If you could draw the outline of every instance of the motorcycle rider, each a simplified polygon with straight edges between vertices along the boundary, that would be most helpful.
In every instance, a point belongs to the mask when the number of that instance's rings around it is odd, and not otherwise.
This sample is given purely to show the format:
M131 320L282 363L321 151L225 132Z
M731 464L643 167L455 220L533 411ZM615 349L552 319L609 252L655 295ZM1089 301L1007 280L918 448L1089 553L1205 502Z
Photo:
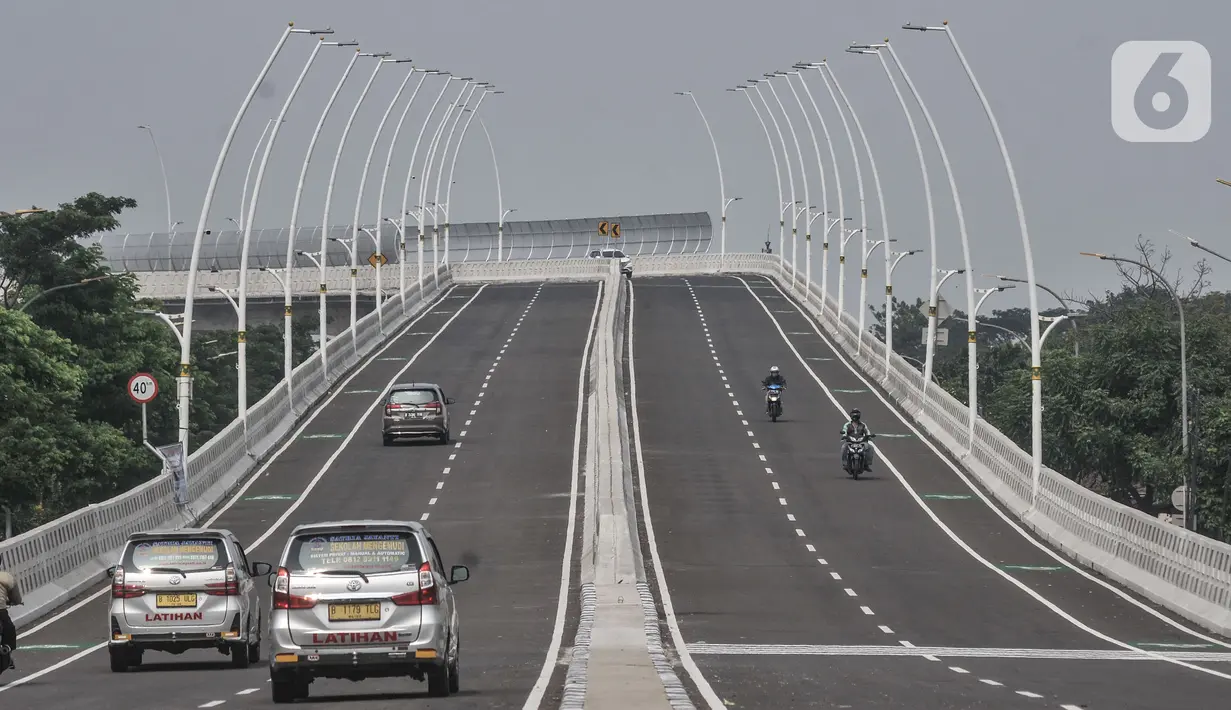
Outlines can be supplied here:
M769 375L760 382L765 389L771 385L777 385L784 389L786 385L785 377L781 375L777 365L770 367ZM767 399L766 405L768 413L769 405Z
M852 438L866 438L871 433L866 424L862 422L860 409L851 409L849 416L850 420L843 425L841 432L842 447L841 460L845 468L849 450L848 441ZM874 449L870 446L864 448L865 470L871 471Z
M14 575L4 569L4 562L0 557L0 646L4 646L9 658L9 669L15 669L15 665L12 660L12 653L17 647L17 633L8 610L10 606L22 604L23 600Z

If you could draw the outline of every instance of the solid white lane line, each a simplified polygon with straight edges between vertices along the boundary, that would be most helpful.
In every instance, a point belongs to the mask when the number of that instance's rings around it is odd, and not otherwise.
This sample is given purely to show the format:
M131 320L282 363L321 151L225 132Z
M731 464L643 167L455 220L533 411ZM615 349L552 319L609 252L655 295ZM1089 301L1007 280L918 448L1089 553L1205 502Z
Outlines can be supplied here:
M561 581L558 593L557 609L550 642L540 673L521 710L537 710L551 681L551 677L560 660L560 649L566 618L575 532L581 452L581 434L584 410L586 377L593 339L605 287L604 283L600 282L579 370L574 432L568 517L561 571ZM630 285L630 305L628 326L631 339L631 289ZM629 354L630 362L632 356L630 346Z
M1231 675L1156 653L1121 641L1091 627L1061 608L1028 585L986 559L959 537L927 504L886 455L881 454L882 463L891 471L905 490L930 519L957 545L972 558L1028 595L1040 604L1077 628L1105 642L1163 661L1231 681ZM932 444L854 368L809 317L809 324L851 371L856 374L881 401L892 412L947 465L997 514L1024 537L1072 570L1077 571L1094 581L1099 582L1079 568L1064 560L1056 553L1032 538L987 499L971 480ZM764 303L743 278L733 277L740 281L765 311L786 344L839 412L846 412L841 404L803 357ZM1178 623L1134 600L1106 583L1099 583L1158 618L1191 635L1221 646L1231 648L1230 644L1206 636Z
M636 364L634 353L635 288L630 284L626 350L629 364L629 409L631 413L633 442L638 471L637 484L640 495L640 506L659 598L676 653L681 664L710 710L726 710L726 706L703 675L690 654L684 641L675 612L656 541L646 484L646 469L638 414Z

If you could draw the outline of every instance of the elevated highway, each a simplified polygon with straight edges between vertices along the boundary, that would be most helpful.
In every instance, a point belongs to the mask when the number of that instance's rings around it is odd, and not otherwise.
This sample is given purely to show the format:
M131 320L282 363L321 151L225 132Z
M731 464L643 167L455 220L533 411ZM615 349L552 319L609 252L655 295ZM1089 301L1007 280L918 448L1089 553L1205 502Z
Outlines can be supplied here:
M1184 549L1129 515L1109 524L1098 501L1082 499L1083 520L1057 522L1064 495L1078 495L1048 478L1048 498L1028 514L1018 511L1008 461L996 438L968 460L955 456L940 412L914 408L905 374L878 371L854 353L846 320L817 317L815 293L791 292L776 259L762 255L642 256L630 281L590 260L455 266L437 272L442 286L318 395L306 395L284 433L271 428L269 451L208 507L200 522L230 528L248 544L251 559L273 560L291 526L313 520L369 516L424 520L441 542L446 564L467 564L473 577L457 588L465 632L461 696L428 702L422 686L411 681L317 682L308 704L344 703L346 707L628 708L606 688L620 687L652 708L1096 708L1224 707L1231 684L1231 647L1215 602L1231 590L1223 547L1174 531ZM7 707L174 708L271 706L265 667L232 670L212 651L148 658L132 675L112 675L105 660L105 591L96 577L22 625L20 672L0 678L0 703ZM457 400L454 444L388 447L379 445L378 393L391 383L408 379L437 381ZM613 604L628 608L637 628L605 613L585 584L596 562L624 553L590 541L626 513L646 596L633 586ZM853 406L879 435L874 473L854 482L840 472L837 435ZM773 424L764 415L759 379L774 364L788 377L784 418ZM1088 562L1108 539L1124 548L1148 534L1158 561ZM602 460L622 461L624 485L597 476ZM610 662L613 643L635 652L618 668ZM610 383L594 369L610 359L621 371Z

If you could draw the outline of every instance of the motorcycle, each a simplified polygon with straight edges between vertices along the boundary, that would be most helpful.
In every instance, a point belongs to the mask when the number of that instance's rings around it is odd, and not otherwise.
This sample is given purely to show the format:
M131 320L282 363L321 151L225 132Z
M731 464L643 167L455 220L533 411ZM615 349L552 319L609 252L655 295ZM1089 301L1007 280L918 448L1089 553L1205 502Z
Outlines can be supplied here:
M847 454L845 466L845 470L852 478L857 480L860 474L868 470L866 460L866 448L870 439L875 438L875 434L870 433L862 437L852 437L847 440Z
M779 385L768 385L765 389L767 390L766 399L767 411L772 421L776 422L782 413L782 405L781 398L783 386Z

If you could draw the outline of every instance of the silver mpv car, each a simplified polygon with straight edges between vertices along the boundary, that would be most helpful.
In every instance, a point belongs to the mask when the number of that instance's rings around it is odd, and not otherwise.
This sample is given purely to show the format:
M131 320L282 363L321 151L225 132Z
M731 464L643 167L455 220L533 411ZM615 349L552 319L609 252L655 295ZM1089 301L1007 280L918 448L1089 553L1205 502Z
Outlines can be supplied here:
M273 599L268 632L271 638L270 667L273 702L284 703L308 697L310 683L316 678L362 679L382 677L408 677L427 681L430 696L443 697L459 691L460 625L451 585L467 580L470 572L463 566L452 566L447 577L436 542L419 522L368 520L306 524L295 527L282 554L273 586Z
M260 605L254 577L268 577L273 567L265 562L249 563L241 544L230 531L218 529L184 529L174 531L135 533L126 541L119 564L106 570L112 581L111 590L109 648L111 671L124 672L141 664L146 649L180 654L189 649L214 648L231 656L233 667L243 668L259 660L262 624Z

